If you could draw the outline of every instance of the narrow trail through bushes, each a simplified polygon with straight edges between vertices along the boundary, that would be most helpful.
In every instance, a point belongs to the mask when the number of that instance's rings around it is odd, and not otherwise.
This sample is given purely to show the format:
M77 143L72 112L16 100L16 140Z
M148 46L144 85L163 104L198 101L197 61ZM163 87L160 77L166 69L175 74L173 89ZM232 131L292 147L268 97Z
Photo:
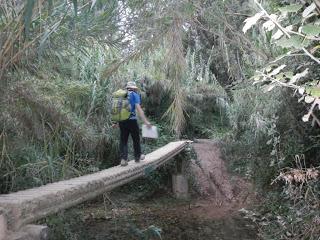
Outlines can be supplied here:
M252 185L241 177L233 175L228 173L226 163L222 156L220 145L219 143L211 140L199 139L192 145L197 156L197 160L192 160L191 165L191 173L194 179L195 187L194 189L198 192L201 198L196 201L201 207L192 211L195 214L203 218L205 217L210 218L218 218L225 217L246 206L252 202L254 197L252 190Z
M161 229L161 235L162 239L192 239L249 240L258 239L255 225L247 219L243 218L240 214L238 210L249 205L253 201L253 196L250 183L239 177L228 173L225 161L223 160L218 142L207 140L197 140L193 145L197 158L191 161L190 170L195 185L196 195L186 201L177 200L169 196L168 193L156 194L150 198L142 200L130 199L131 195L115 192L108 195L108 199L102 204L92 203L86 205L81 214L82 224L77 224L77 232L80 231L78 239L96 240L117 239L161 239L151 230L155 227Z

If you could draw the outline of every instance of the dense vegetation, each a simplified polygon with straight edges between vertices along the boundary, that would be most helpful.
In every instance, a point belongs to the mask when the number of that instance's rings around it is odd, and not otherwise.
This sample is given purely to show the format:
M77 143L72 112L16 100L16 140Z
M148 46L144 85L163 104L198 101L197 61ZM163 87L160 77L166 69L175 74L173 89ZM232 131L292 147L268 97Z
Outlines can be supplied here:
M116 89L122 87L127 80L134 80L141 86L144 106L148 115L161 131L159 142L146 144L146 151L173 139L203 137L220 139L224 142L234 171L244 174L254 181L265 202L261 208L261 234L264 239L318 239L320 232L319 146L320 126L319 114L320 102L319 73L320 2L316 0L272 0L268 1L246 0L151 0L99 0L85 1L49 0L1 0L0 13L0 192L5 193L76 176L118 164L117 155L117 130L111 128L110 113L111 93Z

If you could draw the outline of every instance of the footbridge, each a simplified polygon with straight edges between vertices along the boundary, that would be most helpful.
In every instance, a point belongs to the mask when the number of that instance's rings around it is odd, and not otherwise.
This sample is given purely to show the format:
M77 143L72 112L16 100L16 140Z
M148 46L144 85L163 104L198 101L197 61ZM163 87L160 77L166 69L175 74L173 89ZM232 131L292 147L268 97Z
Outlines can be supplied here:
M0 195L0 240L44 240L48 238L48 230L46 226L36 225L31 224L49 215L76 205L91 199L140 177L166 163L186 148L190 141L179 141L172 142L162 147L151 153L147 154L145 160L138 163L130 161L128 166L125 167L117 166L88 175L49 184L39 187L13 193ZM177 177L172 180L176 183L180 181Z

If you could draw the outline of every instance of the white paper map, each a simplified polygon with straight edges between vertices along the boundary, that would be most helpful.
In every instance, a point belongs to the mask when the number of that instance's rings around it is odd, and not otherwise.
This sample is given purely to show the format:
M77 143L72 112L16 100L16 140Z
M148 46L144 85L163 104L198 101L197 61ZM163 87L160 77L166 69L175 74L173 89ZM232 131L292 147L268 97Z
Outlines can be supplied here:
M157 127L155 126L151 126L153 127L149 128L145 125L143 123L142 128L142 137L145 138L158 138L158 134Z

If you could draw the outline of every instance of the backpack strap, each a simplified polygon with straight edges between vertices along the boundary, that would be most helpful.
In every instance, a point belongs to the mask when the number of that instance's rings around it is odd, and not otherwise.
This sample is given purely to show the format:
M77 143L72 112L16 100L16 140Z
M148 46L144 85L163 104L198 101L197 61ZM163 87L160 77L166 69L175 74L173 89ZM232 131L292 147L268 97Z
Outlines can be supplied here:
M136 106L133 106L133 109L135 110L131 111L132 107L130 101L131 94L136 93L139 97L141 102L141 98L139 94L134 91L128 91L128 99L130 106L130 113L131 113L129 118L133 117L137 117L137 115Z

